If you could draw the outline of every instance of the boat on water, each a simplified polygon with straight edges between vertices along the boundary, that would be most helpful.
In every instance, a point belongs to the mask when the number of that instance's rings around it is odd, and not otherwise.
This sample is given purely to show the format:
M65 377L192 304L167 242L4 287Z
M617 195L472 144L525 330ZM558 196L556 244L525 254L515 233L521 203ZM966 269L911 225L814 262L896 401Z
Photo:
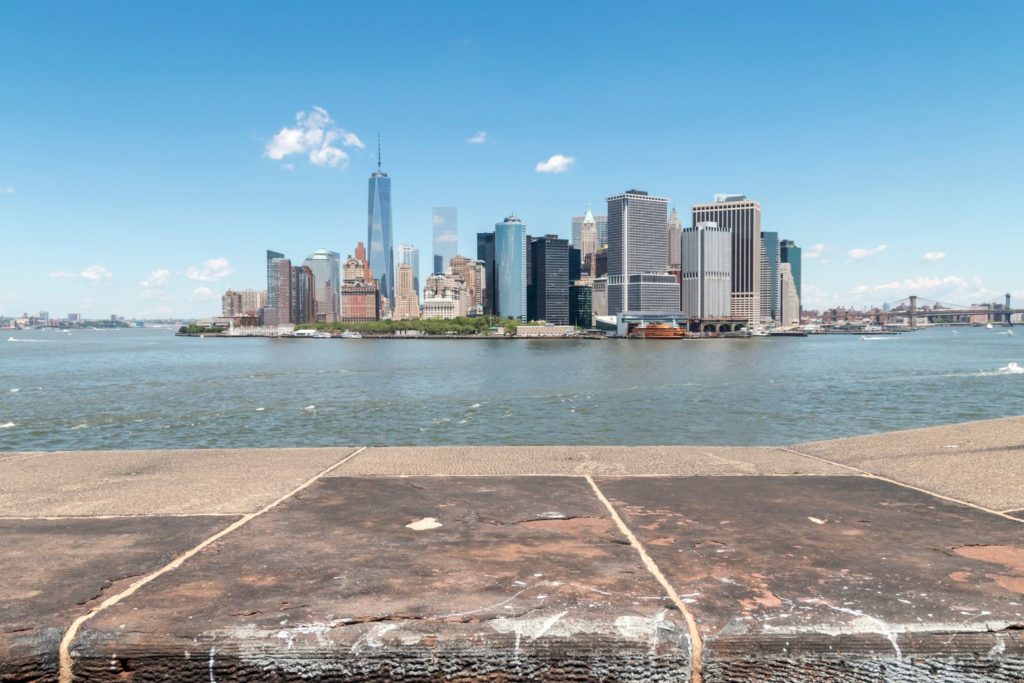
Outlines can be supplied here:
M886 335L882 336L862 336L861 339L863 341L871 341L888 340L896 337L893 335Z
M650 339L679 339L688 336L686 330L673 323L649 323L643 322L632 329L629 335L631 338Z
M341 333L340 337L344 339L361 339L362 337L361 333L346 330Z
M993 325L992 323L988 323L987 325L986 323L986 329L993 329Z

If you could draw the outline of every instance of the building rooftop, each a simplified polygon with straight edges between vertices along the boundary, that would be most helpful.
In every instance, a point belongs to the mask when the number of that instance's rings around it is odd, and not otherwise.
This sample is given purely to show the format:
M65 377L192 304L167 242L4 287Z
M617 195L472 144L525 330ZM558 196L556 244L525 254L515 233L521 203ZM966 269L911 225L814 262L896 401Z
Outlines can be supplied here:
M5 541L0 573L0 680L139 679L274 680L513 679L655 681L1021 680L1024 660L1024 418L1004 419L781 447L603 446L372 448L24 453L0 453L0 537Z

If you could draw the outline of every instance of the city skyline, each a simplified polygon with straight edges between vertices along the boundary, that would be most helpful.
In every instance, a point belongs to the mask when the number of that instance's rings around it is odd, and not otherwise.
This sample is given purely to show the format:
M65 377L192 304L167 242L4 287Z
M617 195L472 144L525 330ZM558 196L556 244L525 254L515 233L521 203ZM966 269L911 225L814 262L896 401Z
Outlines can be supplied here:
M196 317L216 311L224 289L260 288L267 245L298 260L320 247L344 253L365 236L366 179L376 166L374 143L383 134L388 174L396 181L392 241L430 251L432 206L459 208L459 255L473 256L475 235L514 210L536 233L569 237L570 221L621 188L638 187L671 199L686 228L691 207L726 191L754 197L765 207L761 229L794 240L804 251L800 275L805 308L882 304L913 294L964 304L1024 296L1011 255L1024 247L1024 207L993 198L1012 197L1024 179L1019 165L1024 97L1014 86L1024 53L1012 29L1024 16L1020 4L992 3L985 12L952 3L908 3L892 6L744 5L719 50L692 53L664 27L711 24L722 11L688 5L653 8L653 17L619 17L611 4L597 3L585 13L554 6L542 27L524 20L531 12L491 8L474 18L454 9L402 5L394 30L381 37L327 41L334 7L322 5L323 25L286 31L255 11L243 36L223 38L239 10L191 5L140 8L129 15L111 7L11 5L0 28L0 73L8 87L0 109L4 158L0 165L0 231L13 258L0 275L0 314L79 312L88 317ZM586 122L576 114L607 75L620 76L642 67L650 78L632 84L624 110L587 105ZM692 107L690 92L740 82L754 107ZM601 54L571 55L549 35L571 28L605 41ZM490 39L495 21L515 32L531 50L512 61ZM641 151L622 133L625 124L659 142ZM373 15L368 7L343 10L356 25ZM423 55L422 36L429 33L438 49ZM960 37L984 31L984 47ZM379 60L364 60L372 40ZM996 98L997 109L971 104Z

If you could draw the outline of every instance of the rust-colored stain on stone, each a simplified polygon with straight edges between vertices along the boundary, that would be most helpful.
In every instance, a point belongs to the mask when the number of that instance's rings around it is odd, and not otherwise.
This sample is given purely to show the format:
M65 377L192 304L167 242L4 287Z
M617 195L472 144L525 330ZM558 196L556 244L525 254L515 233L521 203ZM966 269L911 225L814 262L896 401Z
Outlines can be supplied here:
M961 546L954 548L953 552L960 556L1002 566L1009 573L988 573L984 575L1003 588L1011 592L1024 593L1024 548L1008 545L979 545Z

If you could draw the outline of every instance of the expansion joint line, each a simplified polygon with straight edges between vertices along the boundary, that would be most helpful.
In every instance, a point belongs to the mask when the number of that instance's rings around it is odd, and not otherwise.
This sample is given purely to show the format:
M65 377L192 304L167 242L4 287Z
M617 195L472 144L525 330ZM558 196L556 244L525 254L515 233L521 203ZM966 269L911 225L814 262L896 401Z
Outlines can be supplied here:
M258 510L244 515L228 526L178 556L162 567L134 582L123 591L108 598L85 614L80 616L71 623L59 644L59 683L73 683L73 659L71 655L71 647L81 626L87 621L104 610L117 604L157 578L178 568L185 562L213 543L221 539L265 513L270 511L310 486L364 451L367 447L361 447L330 466L324 469L282 496Z
M1024 519L1019 519L1006 513L1010 511L999 511L966 501L941 494L930 490L877 474L865 469L854 466L836 462L821 457L808 454L786 447L778 447L779 450L823 463L843 468L867 478L874 479L915 491L959 505L971 508L994 515L1019 523L1024 523Z
M676 591L666 578L639 540L626 524L617 511L598 486L592 477L588 474L585 478L620 530L640 557L645 567L666 592L670 599L686 620L689 633L691 648L690 656L691 676L691 683L702 683L702 656L703 640L694 616L682 601Z

